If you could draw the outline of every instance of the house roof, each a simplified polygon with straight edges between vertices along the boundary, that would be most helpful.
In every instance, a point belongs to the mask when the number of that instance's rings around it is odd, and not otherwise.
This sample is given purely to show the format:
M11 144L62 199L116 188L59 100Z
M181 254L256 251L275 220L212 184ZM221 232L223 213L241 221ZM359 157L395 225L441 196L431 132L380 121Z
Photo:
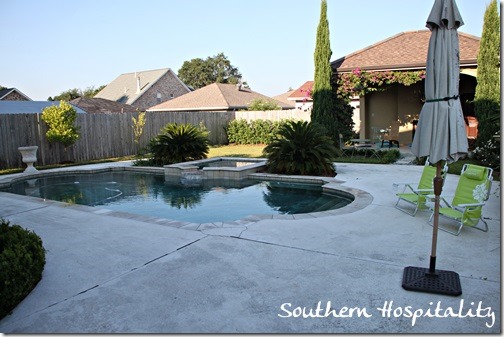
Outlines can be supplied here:
M288 98L294 91L295 90L290 90L282 94L274 96L272 98L290 106L293 108L294 108L294 103L293 105L292 101L289 101Z
M42 110L47 107L53 105L59 106L60 102L58 101L0 101L0 114L21 114L38 113L42 113ZM77 113L85 113L87 112L72 104L75 108Z
M386 39L336 60L331 63L331 67L339 72L349 72L356 68L370 71L425 69L429 42L431 34L430 30L419 30L415 31L403 32ZM460 63L460 67L469 66L475 66L477 63L477 57L479 49L480 38L459 31Z
M312 86L313 88L314 81L307 81L300 87L293 92L288 98L288 100L295 101L302 101L306 99L308 100L312 100L311 96L307 93L311 92Z
M96 98L101 98L126 104L132 104L139 98L162 77L169 72L189 91L190 90L177 76L170 68L164 68L162 69L126 73L119 76L94 96Z
M80 97L69 102L72 103L71 104L80 108L88 113L103 113L107 114L114 113L135 112L137 109L129 105L101 98L96 98Z
M19 90L15 88L6 88L1 90L0 91L0 100L2 100L11 93L15 91L16 92L23 97L28 101L32 101L31 98L30 98L24 94Z
M147 111L188 111L193 110L204 111L235 110L242 109L246 109L251 102L255 99L271 100L275 101L278 105L284 109L291 109L292 106L245 88L233 84L213 83L209 85L147 109Z

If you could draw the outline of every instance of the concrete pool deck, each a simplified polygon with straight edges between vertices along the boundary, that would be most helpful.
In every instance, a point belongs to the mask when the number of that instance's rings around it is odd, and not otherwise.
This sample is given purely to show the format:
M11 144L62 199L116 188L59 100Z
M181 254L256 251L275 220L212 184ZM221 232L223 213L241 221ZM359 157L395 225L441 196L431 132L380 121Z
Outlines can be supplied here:
M201 225L196 228L176 228L166 220L152 219L146 221L116 216L76 205L70 205L0 192L0 216L35 232L42 238L46 252L46 264L42 279L36 287L15 309L12 314L0 321L0 332L5 333L501 333L501 269L500 182L494 182L490 198L482 212L490 227L487 233L464 227L459 237L439 231L436 269L459 272L463 294L457 297L407 291L401 287L403 269L408 266L428 267L432 235L428 212L420 212L414 218L396 209L393 182L418 182L422 167L407 165L374 165L337 163L337 178L345 187L364 190L372 196L372 202L364 208L340 215L294 219L266 219L244 224ZM336 313L338 317L295 317L301 308L314 313L318 305L322 308L317 314ZM457 175L448 175L442 195L453 195L458 179ZM423 314L414 320L407 312ZM449 314L451 309L455 317L441 317Z

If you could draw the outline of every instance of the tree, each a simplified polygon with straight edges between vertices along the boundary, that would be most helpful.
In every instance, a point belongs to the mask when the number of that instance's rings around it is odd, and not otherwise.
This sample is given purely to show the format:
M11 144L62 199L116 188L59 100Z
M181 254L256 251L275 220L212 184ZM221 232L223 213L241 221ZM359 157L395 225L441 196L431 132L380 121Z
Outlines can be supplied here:
M132 121L133 125L132 126L134 134L134 142L137 144L141 143L140 142L140 138L143 133L146 120L145 116L147 112L140 112L138 116L138 118L132 117Z
M54 97L50 97L49 96L48 101L70 101L77 98L82 97L87 97L91 98L93 97L106 86L104 85L101 86L97 88L93 87L95 86L88 87L84 90L75 88L74 89L70 89L62 92L58 95L53 98Z
M492 140L494 134L500 130L500 28L500 21L497 9L497 1L493 0L487 7L485 12L482 36L480 44L480 48L477 59L478 68L477 75L477 83L474 104L475 112L479 122L478 127L478 137L477 142L478 146L482 146Z
M153 158L154 163L158 165L164 165L202 159L206 158L209 150L208 132L207 131L189 124L168 123L161 131L150 143L149 145Z
M42 112L42 120L47 124L49 128L46 134L46 136L49 142L60 142L65 148L75 143L75 142L79 137L78 127L74 126L77 115L75 108L70 104L62 100L59 106L53 105L46 107Z
M236 67L232 66L230 62L224 54L225 53L220 53L212 57L208 57L204 60L200 58L196 58L189 61L185 61L178 72L178 77L187 85L195 89L198 89L213 83L225 83L236 84L241 80L242 76Z
M329 137L325 134L325 130L321 125L304 121L291 121L282 125L276 137L264 148L263 153L268 159L267 166L268 172L280 174L298 175L335 176L336 174L332 161L337 157L337 150Z
M332 76L332 70L330 60L332 53L330 46L330 38L329 27L327 17L327 0L322 0L320 19L317 31L316 45L314 55L315 66L314 83L311 94L313 101L313 106L311 116L311 120L315 123L322 125L326 128L328 136L337 144L339 141L339 133L343 134L345 139L351 137L353 124L352 117L353 109L344 99L337 96L336 91L333 87Z

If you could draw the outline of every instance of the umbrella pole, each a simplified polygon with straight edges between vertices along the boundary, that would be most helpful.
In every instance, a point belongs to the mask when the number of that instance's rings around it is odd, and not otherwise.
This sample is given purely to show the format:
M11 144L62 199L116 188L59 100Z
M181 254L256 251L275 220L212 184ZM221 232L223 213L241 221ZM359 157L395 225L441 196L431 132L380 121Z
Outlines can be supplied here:
M439 218L440 196L442 192L443 180L441 175L442 165L441 161L438 161L436 168L436 175L433 181L435 200L434 214L433 223L433 228L432 243L430 261L429 274L435 274L436 258L437 242L438 230Z
M436 176L433 180L434 187L435 201L431 256L430 257L430 267L428 268L409 266L404 269L403 276L402 287L407 290L444 294L452 296L460 296L462 292L459 275L456 272L444 270L436 270L436 254L439 219L440 197L442 191L443 179L441 175L442 163L439 161L436 168Z

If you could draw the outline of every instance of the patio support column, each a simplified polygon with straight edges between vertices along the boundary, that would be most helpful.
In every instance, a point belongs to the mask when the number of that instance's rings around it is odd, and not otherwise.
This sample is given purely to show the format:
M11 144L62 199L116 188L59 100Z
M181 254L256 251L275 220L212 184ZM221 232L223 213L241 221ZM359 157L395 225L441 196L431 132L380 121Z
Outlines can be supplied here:
M359 135L361 139L366 139L366 128L367 130L366 115L367 115L366 106L365 102L366 102L365 96L360 96L359 98L360 104L359 102L360 107L359 111L360 125L360 130Z

